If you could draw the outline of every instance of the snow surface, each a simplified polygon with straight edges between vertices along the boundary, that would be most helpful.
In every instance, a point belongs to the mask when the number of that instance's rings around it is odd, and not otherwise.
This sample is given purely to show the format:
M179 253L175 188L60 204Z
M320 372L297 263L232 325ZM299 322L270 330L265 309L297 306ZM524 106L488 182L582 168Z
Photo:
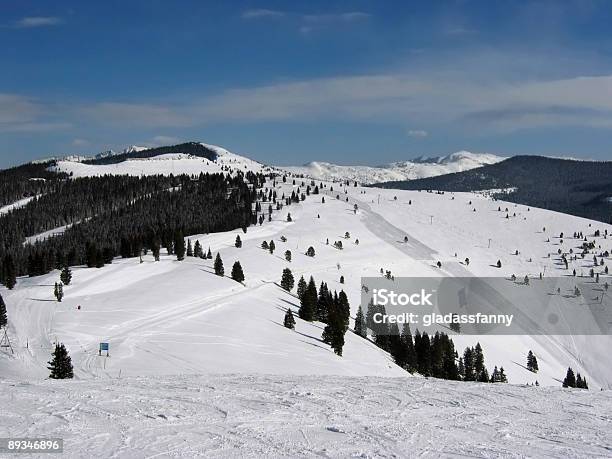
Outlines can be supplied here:
M25 206L35 198L34 196L30 196L32 197L27 197L17 201L11 204L1 207L0 208L0 215L3 215L20 208Z
M429 158L422 157L409 161L396 162L386 165L377 167L363 166L337 165L326 162L312 162L303 166L282 168L298 175L302 174L320 180L346 180L357 181L363 184L400 180L409 180L434 176L463 171L502 161L505 157L489 154L461 151L446 156Z
M124 378L86 381L0 382L0 437L40 437L64 439L64 458L93 457L138 458L167 457L331 457L508 457L610 457L612 453L612 392L569 390L550 388L435 381L419 378L385 378L222 375Z

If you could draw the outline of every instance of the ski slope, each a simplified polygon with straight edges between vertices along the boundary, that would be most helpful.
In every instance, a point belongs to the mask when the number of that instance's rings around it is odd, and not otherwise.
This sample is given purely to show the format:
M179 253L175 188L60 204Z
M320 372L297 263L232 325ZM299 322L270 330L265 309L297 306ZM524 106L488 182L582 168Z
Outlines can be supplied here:
M64 457L74 458L91 457L209 457L213 458L254 457L414 457L610 457L612 450L611 416L612 392L569 390L496 384L457 383L416 378L402 378L238 375L210 376L183 375L76 381L47 381L27 383L0 381L0 434L4 437L38 436L64 439Z
M73 359L77 378L196 373L253 373L306 375L409 376L372 344L349 333L343 358L337 357L320 339L323 326L298 321L295 333L281 326L285 308L297 309L299 304L294 294L287 294L278 286L283 268L289 267L296 278L314 276L318 286L324 280L332 290L346 290L354 315L358 305L362 277L379 275L381 267L397 276L414 276L536 276L547 268L547 275L563 274L555 257L547 258L561 243L552 235L580 231L591 235L595 228L612 230L606 225L549 211L499 202L478 194L441 194L343 186L327 183L321 195L311 195L304 201L273 213L272 221L242 231L190 236L192 244L198 239L204 248L221 254L228 275L235 260L240 261L246 276L245 286L213 274L212 261L188 258L181 263L166 255L157 264L149 254L141 265L137 259L119 260L100 270L75 267L72 285L66 287L62 304L53 300L53 284L60 279L58 272L30 279L20 279L15 291L1 290L8 305L11 335L17 356L0 355L0 372L20 378L44 378L47 374L46 365L54 340L65 342ZM608 355L610 336L454 336L459 351L480 341L485 351L485 362L491 372L494 366L503 366L510 382L558 386L568 366L586 376L592 389L612 386L612 370ZM523 368L529 349L538 357L540 372L536 375ZM277 192L288 194L302 184L276 182ZM111 343L111 358L100 357L97 352L100 341ZM273 255L260 248L263 241L274 240L277 248ZM312 245L318 254L313 259L302 254ZM507 219L497 207L507 208L517 216ZM344 250L334 249L334 240L344 240ZM237 234L242 238L243 248L233 247ZM284 260L286 249L293 253L292 263ZM502 270L491 266L498 258L503 262ZM603 248L609 248L607 239L599 238ZM444 264L441 270L434 265L439 259ZM461 262L468 256L472 262L467 266ZM287 212L292 214L292 223L287 222ZM342 239L348 230L351 239ZM352 212L355 203L360 211Z
M307 176L318 180L337 181L347 180L356 181L362 184L369 184L390 181L409 180L429 177L467 170L502 161L507 158L491 154L461 151L445 156L429 158L422 157L407 161L395 162L387 165L375 167L367 166L338 165L326 162L311 162L303 166L282 167L293 174Z

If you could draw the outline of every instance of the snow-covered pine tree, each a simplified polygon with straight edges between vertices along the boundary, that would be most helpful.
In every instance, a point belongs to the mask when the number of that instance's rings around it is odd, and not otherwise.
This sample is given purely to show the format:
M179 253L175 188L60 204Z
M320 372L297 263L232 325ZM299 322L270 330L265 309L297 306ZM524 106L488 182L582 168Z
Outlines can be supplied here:
M56 344L55 349L52 355L52 360L48 362L49 366L48 368L51 372L49 377L52 379L69 379L73 378L73 369L70 357L64 345L62 344Z
M216 275L220 276L224 276L224 268L223 263L221 257L219 253L217 253L214 263L214 270Z
M295 319L293 315L292 310L288 308L285 314L284 321L284 325L285 327L293 330L295 327Z
M231 273L231 278L237 282L238 282L242 283L245 279L245 278L241 265L239 261L236 261L233 265Z
M280 285L283 289L287 291L291 291L293 289L295 281L292 273L290 269L286 268L283 271Z

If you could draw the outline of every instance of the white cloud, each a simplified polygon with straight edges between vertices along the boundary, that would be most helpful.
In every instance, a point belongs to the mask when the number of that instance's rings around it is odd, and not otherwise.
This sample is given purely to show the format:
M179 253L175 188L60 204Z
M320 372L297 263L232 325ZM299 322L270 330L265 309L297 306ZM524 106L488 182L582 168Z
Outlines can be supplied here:
M31 28L51 26L59 25L63 22L61 18L57 17L47 16L37 16L35 17L25 17L19 20L15 23L15 27L20 28Z
M244 19L254 19L275 18L279 18L285 16L285 13L281 11L268 9L250 9L252 10L247 10L242 13L241 17Z
M407 134L409 137L419 138L423 138L428 136L428 132L424 130L409 130L408 129Z

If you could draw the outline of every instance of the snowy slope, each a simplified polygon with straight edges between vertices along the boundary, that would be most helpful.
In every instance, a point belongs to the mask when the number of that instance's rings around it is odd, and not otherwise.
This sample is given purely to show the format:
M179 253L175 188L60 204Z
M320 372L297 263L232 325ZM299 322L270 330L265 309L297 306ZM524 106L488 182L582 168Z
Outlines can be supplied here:
M65 289L64 303L54 303L51 289L59 274L20 280L15 291L1 291L9 307L10 332L18 352L14 359L0 354L0 372L18 377L44 377L53 340L64 341L71 353L78 377L194 373L271 373L278 374L407 375L371 344L348 333L344 356L340 359L320 340L322 325L299 322L294 333L281 327L285 307L297 309L298 301L273 283L279 282L283 268L289 267L296 277L313 275L317 282L326 281L331 289L347 291L354 316L358 304L362 276L377 276L382 266L398 276L485 276L536 275L548 268L547 275L562 275L557 259L546 255L557 250L559 241L540 232L545 225L549 235L579 231L591 235L595 228L612 230L610 226L575 217L491 200L485 196L473 194L437 194L330 185L323 189L327 202L323 204L320 196L311 195L303 202L274 213L272 222L242 231L190 236L192 243L199 239L205 250L220 251L228 274L234 261L240 260L247 278L245 286L212 274L212 262L190 258L181 263L167 256L156 264L149 254L141 265L137 259L120 260L100 270L75 268L73 283ZM609 362L610 337L455 336L455 343L459 351L480 341L484 347L487 367L503 366L511 382L558 386L568 366L586 376L592 389L612 386L612 366L601 362ZM527 353L531 348L541 364L537 376L523 368ZM325 244L342 238L346 230L352 233L342 252ZM112 358L97 357L98 342L111 342ZM261 241L274 239L277 249L273 256L260 248ZM497 206L510 207L518 216L506 220ZM293 185L277 183L278 193L290 193ZM311 244L318 254L314 259L302 255ZM239 233L244 243L239 250L232 244ZM284 250L293 251L293 262L284 261ZM578 269L586 270L587 260L574 262ZM504 263L501 270L491 266L498 258ZM610 249L607 239L598 238L604 249ZM466 256L473 260L468 267L460 263ZM292 213L293 223L286 222L287 211ZM444 264L441 270L434 266L439 259ZM341 275L347 280L344 286L338 282ZM403 235L409 235L409 244L403 243ZM357 214L352 213L355 202L359 207ZM611 278L602 274L602 282Z
M507 158L491 154L483 154L461 151L446 156L429 158L422 157L409 161L396 162L379 167L338 165L325 162L313 162L297 167L282 167L286 170L298 175L302 174L320 180L351 180L366 184L397 180L409 180L440 175L472 169L488 164L494 164Z
M612 449L611 424L612 392L569 390L552 388L456 383L415 378L382 378L259 376L230 375L226 376L184 376L78 381L49 381L29 383L0 382L0 434L4 437L27 437L64 438L64 457L74 458L91 457L131 458L136 457L323 457L334 458L415 457L610 457Z

